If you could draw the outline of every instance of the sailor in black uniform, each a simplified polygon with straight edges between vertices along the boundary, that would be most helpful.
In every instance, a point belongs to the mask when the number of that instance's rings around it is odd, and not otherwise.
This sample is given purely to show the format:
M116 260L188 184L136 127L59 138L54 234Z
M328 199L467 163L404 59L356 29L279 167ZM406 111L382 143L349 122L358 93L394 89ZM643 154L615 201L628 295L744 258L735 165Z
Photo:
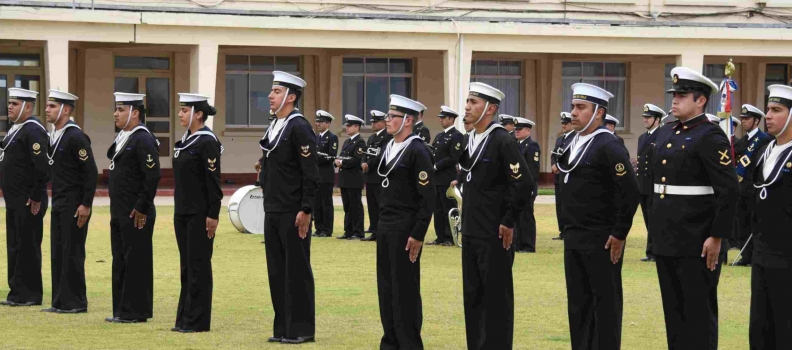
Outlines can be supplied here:
M385 119L386 113L376 110L370 111L373 134L368 139L366 145L366 150L363 155L361 166L365 179L366 196L369 221L369 228L366 232L372 233L369 237L361 239L363 241L376 241L379 218L381 191L381 185L383 178L377 174L376 169L385 146L393 137L385 129L386 124Z
M175 186L174 198L175 202L174 226L180 258L181 289L174 331L185 333L210 331L211 322L212 292L213 286L211 261L213 253L213 245L223 193L220 184L222 146L212 130L205 126L206 119L216 113L215 108L208 104L208 96L188 93L179 93L181 107L179 117L182 126L188 128L181 140L175 143L173 158L173 167Z
M767 132L777 138L763 148L756 151L761 155L754 168L754 173L752 177L755 190L754 232L755 248L751 277L750 340L750 350L779 350L792 348L792 301L789 297L792 290L792 238L789 234L789 228L792 223L792 145L792 88L785 85L769 85L768 111L766 117Z
M621 137L616 134L616 127L620 124L619 120L611 115L607 114L606 117L604 121L604 125L611 133L615 135L622 145L624 145L624 141Z
M379 349L424 349L421 337L422 319L422 302L420 292L420 253L435 203L435 189L432 157L428 148L420 137L411 132L420 105L415 101L396 95L392 95L387 120L387 132L394 137L387 145L375 171L383 177L380 222L377 240L377 279L380 314L384 332Z
M428 127L426 127L423 121L423 115L427 108L421 103L416 101L420 106L421 109L419 114L417 123L415 123L413 131L413 135L419 136L425 143L430 144L431 140L431 133Z
M265 173L263 186L264 196L266 255L270 292L274 311L273 334L267 341L291 344L297 344L314 341L315 331L315 287L310 258L311 240L308 229L319 176L317 164L315 137L310 125L295 107L307 83L300 78L287 73L275 71L272 90L269 96L270 107L277 114L277 120L271 124L260 144L264 153L261 159L262 169Z
M611 93L594 85L579 83L573 85L572 114L572 126L578 133L567 150L559 157L557 165L561 173L561 214L564 218L564 261L567 291L569 323L572 349L620 349L621 343L623 304L622 275L622 261L625 242L631 227L638 204L638 186L628 153L613 133L603 126Z
M51 89L46 107L47 122L54 124L54 130L50 135L48 155L52 178L51 242L52 266L52 307L42 310L46 312L69 313L86 313L88 305L85 280L85 245L98 174L89 138L78 125L70 120L77 98L74 94Z
M753 232L752 218L755 214L756 195L753 185L754 181L753 172L759 157L761 156L760 150L772 141L773 137L762 131L759 126L765 115L762 111L751 105L743 104L740 117L744 136L734 144L736 160L738 160L736 170L741 192L740 199L738 203L738 225L735 231L733 239L737 249L742 249L741 259L734 266L748 266L752 263L753 249L753 243L748 239Z
M639 136L637 155L637 174L639 186L640 200L640 204L647 232L647 243L645 257L640 260L646 262L651 262L656 261L652 252L652 243L653 239L649 229L651 201L654 191L653 187L652 168L653 155L655 146L656 131L661 126L660 121L667 115L664 111L651 103L644 106L643 119L643 123L647 132Z
M719 88L712 81L696 71L683 67L676 67L671 72L674 87L668 92L674 95L672 111L677 120L658 129L652 171L655 194L651 201L650 225L664 310L668 346L672 349L717 349L718 335L718 316L717 289L722 261L726 253L721 248L722 240L733 232L737 201L739 196L739 185L730 153L730 143L722 129L709 123L704 113L711 93Z
M516 127L515 122L515 117L510 115L504 114L500 114L498 118L500 122L501 125L507 130L510 135L516 139L515 128Z
M515 231L514 245L516 252L525 253L536 253L536 220L534 214L534 203L537 195L540 161L540 147L538 143L531 139L531 129L535 126L535 122L525 118L518 117L513 119L515 124L515 134L520 152L528 166L528 171L533 181L533 191L520 194L530 198L527 207L523 209L516 224Z
M112 275L113 316L105 319L107 322L122 323L146 322L153 315L153 262L152 239L156 216L154 200L161 175L159 163L158 141L145 126L145 117L144 94L133 94L116 92L115 97L116 107L114 115L116 128L121 129L106 155L110 160L109 189L111 218L110 223L111 245L113 258Z
M48 198L46 184L49 180L48 149L48 138L46 130L37 117L33 116L38 92L17 88L8 88L8 120L14 124L0 143L0 179L6 210L6 233L9 293L4 301L0 301L0 305L17 306L41 305L43 294L41 265L42 265L41 245L43 234L43 222L48 206Z
M364 238L364 212L362 203L363 173L360 165L364 154L366 150L365 142L359 134L359 130L365 121L355 116L347 114L345 117L345 128L346 132L349 137L344 143L341 150L340 156L346 159L335 159L335 165L339 170L338 175L342 198L342 202L345 213L344 220L344 234L337 239L360 239Z
M559 157L568 148L576 133L572 127L571 122L571 114L567 112L562 112L560 115L561 127L561 135L558 137L554 146L553 152L551 152L551 170L554 175L554 182L556 202L555 202L559 235L551 239L556 240L563 240L562 230L563 224L561 212L560 202L557 200L560 196L560 185L559 180L561 176L559 169L558 171L557 162Z
M330 113L319 109L316 113L316 120L315 124L317 129L316 140L317 164L319 172L319 178L318 189L316 194L313 215L315 227L314 237L331 237L333 233L334 214L333 197L333 189L335 182L335 171L333 166L334 158L337 154L338 150L338 137L329 130L331 124L334 118Z
M502 92L486 84L475 82L470 84L470 90L465 109L465 123L474 124L475 129L470 135L459 162L462 170L452 185L462 185L464 207L462 221L462 266L466 332L468 349L511 349L513 342L514 314L514 294L512 272L514 253L512 249L513 230L520 213L527 204L529 198L520 194L533 192L533 180L528 172L528 166L520 153L516 142L501 125L494 120L500 103L505 96Z
M463 149L463 143L464 135L454 127L454 122L458 116L457 112L446 106L441 106L441 111L438 116L440 120L440 124L444 130L436 135L432 145L434 163L434 181L436 185L436 193L434 215L434 229L437 237L435 241L426 244L434 245L453 246L448 215L449 211L456 205L454 200L445 196L451 182L457 177L457 163Z

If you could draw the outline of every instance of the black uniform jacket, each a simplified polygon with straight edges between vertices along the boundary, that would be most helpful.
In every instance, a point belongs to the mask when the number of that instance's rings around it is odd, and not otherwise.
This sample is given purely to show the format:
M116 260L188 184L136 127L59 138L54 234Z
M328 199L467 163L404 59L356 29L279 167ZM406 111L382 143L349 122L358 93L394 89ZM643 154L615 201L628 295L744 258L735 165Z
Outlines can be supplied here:
M737 165L738 181L740 182L741 194L744 197L748 197L752 202L754 197L753 176L753 171L758 160L761 156L760 150L770 143L775 138L761 130L757 130L756 134L751 139L742 138L736 142L734 146L735 150L735 157L738 161ZM744 173L741 179L740 173Z
M570 132L566 137L565 134L561 134L557 139L553 150L551 153L551 165L556 165L560 156L564 151L568 147L575 135L575 132Z
M568 173L561 172L559 182L561 189L561 214L565 223L564 232L564 247L570 249L603 249L610 235L623 241L629 233L639 201L637 183L630 161L628 152L615 135L605 132L594 136L589 142L587 152L583 152L586 146L582 147L574 159L569 159L571 155L571 146L559 159L558 167L565 170L573 169Z
M178 158L174 151L173 165L175 188L174 194L175 204L175 215L202 215L214 219L218 218L223 193L220 185L221 163L221 143L211 135L200 135L188 140L183 144L181 140L177 141L175 145L176 149L191 145L185 149L179 150ZM212 132L207 126L198 131Z
M316 147L317 151L334 157L338 155L338 137L328 130L322 135L317 135L317 142ZM317 156L317 164L319 171L319 183L328 183L332 184L335 183L335 172L333 164L334 159L321 156Z
M272 150L269 154L264 150L261 160L263 177L264 207L265 212L285 213L301 211L311 213L319 180L319 171L317 166L316 139L314 132L307 120L303 116L299 115L294 117L281 129L279 134L270 142L269 138L265 138L260 141L261 147ZM293 111L289 117L299 112Z
M691 257L700 257L703 244L708 237L728 237L733 232L734 220L739 192L739 186L730 154L730 144L724 132L717 126L710 123L703 114L684 123L674 122L665 125L656 131L657 135L652 168L653 183L659 185L690 186L711 186L715 194L705 195L663 195L655 193L652 200L652 208L649 231L654 235L654 254L662 256Z
M433 142L433 154L435 161L435 184L438 186L448 187L451 182L457 178L457 171L456 166L460 156L465 147L463 143L464 135L453 127L449 130L438 133Z
M652 134L646 133L640 135L638 142L637 166L638 170L637 174L640 193L642 195L653 195L653 179L651 175L651 170L653 166L653 157L655 146L655 141L658 134L659 126Z
M387 133L386 129L382 129L379 134L375 133L370 136L367 141L363 156L362 161L368 165L368 172L364 174L366 183L382 183L383 178L378 175L376 170L386 146L393 136ZM366 153L367 150L371 148L379 150L378 156L372 156Z
M762 171L764 159L760 157L752 177L756 186L766 186L763 200L762 189L755 189L755 216L754 233L755 247L753 263L772 268L792 268L792 236L789 231L792 226L792 148L788 148L781 153L769 177L765 179ZM764 148L758 153L763 154Z
M46 184L49 180L50 175L47 155L49 138L46 131L39 120L35 117L30 117L18 130L15 135L5 137L0 145L5 151L0 162L0 184L5 202L7 207L25 207L28 199L38 202L47 201L47 192Z
M359 134L352 139L346 139L339 155L345 157L351 157L351 159L342 160L338 175L339 179L338 187L341 188L362 189L364 182L362 170L360 166L362 159L366 149L366 143Z
M528 167L518 148L516 140L501 126L491 132L485 144L480 144L471 156L467 150L467 145L460 158L460 166L471 171L460 171L457 179L463 186L463 234L483 238L498 237L500 224L512 229L521 211L528 203L529 197L520 194L533 192L533 179L528 171ZM470 181L466 180L470 175Z
M116 218L129 218L133 209L149 216L156 216L156 210L153 202L161 176L157 139L145 129L138 129L128 138L121 150L116 153L116 143L111 144L107 152L107 158L113 160L114 164L109 175L109 193L111 201L111 217Z
M521 153L527 164L529 172L533 181L533 192L531 192L532 197L537 195L540 164L540 153L541 153L539 144L529 137L521 141L518 141L518 145Z
M67 128L56 145L51 145L48 151L54 162L51 166L52 180L52 208L63 207L68 207L82 205L91 208L94 197L98 178L97 168L92 151L89 137L70 120L64 127ZM75 127L66 127L73 124Z
M424 142L419 139L414 139L406 148L400 159L396 157L389 164L384 162L379 170L383 174L388 174L387 187L383 186L380 202L380 208L378 229L382 231L399 231L410 230L410 236L417 240L423 241L425 237L435 205L435 188L432 157ZM374 167L371 171L378 171Z
M422 140L428 144L429 144L431 140L431 136L430 131L425 125L423 121L419 121L415 126L413 131L413 135L417 135L417 136L421 137Z

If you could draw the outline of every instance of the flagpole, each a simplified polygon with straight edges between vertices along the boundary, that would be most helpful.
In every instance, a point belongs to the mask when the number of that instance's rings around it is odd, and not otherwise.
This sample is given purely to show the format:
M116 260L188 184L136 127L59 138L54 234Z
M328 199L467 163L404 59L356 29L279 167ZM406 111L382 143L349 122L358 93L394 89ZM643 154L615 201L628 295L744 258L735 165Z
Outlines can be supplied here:
M734 137L734 128L731 120L732 88L732 77L736 69L736 68L731 57L725 66L725 72L726 78L723 82L721 101L721 109L718 113L718 117L726 121L727 127L725 128L730 142L730 148L732 163L736 168L737 162L735 158Z

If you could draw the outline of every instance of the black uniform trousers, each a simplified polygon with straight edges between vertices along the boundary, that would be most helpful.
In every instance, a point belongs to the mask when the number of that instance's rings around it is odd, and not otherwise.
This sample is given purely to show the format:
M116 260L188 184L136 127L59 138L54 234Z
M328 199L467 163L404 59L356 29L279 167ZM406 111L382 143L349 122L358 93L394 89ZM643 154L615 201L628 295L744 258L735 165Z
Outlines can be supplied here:
M564 261L568 303L568 312L571 341L571 349L576 350L615 350L620 348L621 341L623 305L622 274L622 259L616 265L610 261L610 250L599 248L595 249L564 249Z
M74 216L79 205L74 206L54 207L51 214L51 259L52 281L52 307L63 310L85 309L89 306L86 293L85 270L85 246L90 218L81 229L77 226L78 218Z
M489 350L512 349L514 321L514 298L513 277L511 268L514 260L514 249L504 250L502 240L495 236L491 238L482 238L465 235L462 241L462 256L463 290L467 344L468 350Z
M409 252L404 250L410 235L410 231L380 231L377 236L377 279L380 315L384 333L380 343L380 349L384 350L415 349L424 349L421 336L422 320L422 301L420 293L420 253L417 261L413 264L409 259Z
M536 221L534 213L534 205L536 197L532 196L531 200L529 200L527 205L520 214L519 218L514 230L515 235L514 244L518 250L526 250L532 252L536 252Z
M792 300L789 295L792 290L792 267L778 268L765 267L759 264L753 264L751 278L751 299L749 337L751 350L779 350L792 348Z
M382 191L381 183L366 183L366 195L367 207L369 219L369 230L375 235L377 234L379 218L379 207L380 199Z
M180 265L181 287L175 327L185 330L202 331L209 331L211 322L213 280L211 259L212 259L214 238L208 238L206 228L206 215L189 215L175 214L174 219L174 227L180 255Z
M364 213L361 196L362 194L362 189L346 188L341 188L342 202L345 213L344 220L344 235L352 236L362 238L364 237Z
M437 237L437 241L442 242L453 242L451 235L451 230L448 217L448 214L451 209L456 207L456 200L446 197L446 191L449 186L436 186L436 199L434 211L434 216L433 220L435 232Z
M755 196L741 196L738 202L737 217L737 223L733 237L736 248L741 249L745 248L741 256L741 261L745 263L752 263L753 251L753 238L749 242L748 239L752 232L752 223L751 221L752 213L749 207L750 201L756 201Z
M14 208L6 208L7 259L8 265L8 278L9 292L6 300L18 303L32 302L41 305L43 295L42 276L41 268L42 264L41 246L43 235L43 219L47 211L47 202L43 201L38 215L33 215L29 206Z
M156 217L152 216L147 216L144 227L140 229L134 227L134 218L110 219L111 248L113 257L112 272L113 317L128 319L147 319L153 316L153 257L152 238Z
M273 336L289 338L315 336L315 285L310 260L311 236L301 239L298 235L298 229L294 224L297 212L286 213L265 213L265 247L269 284L274 313Z
M651 201L653 196L649 195L639 195L639 201L645 224L647 231L647 243L645 253L647 257L654 257L653 252L653 238L649 230L650 215Z
M334 183L319 183L317 189L313 213L313 217L315 226L315 232L323 233L331 236L333 232L334 214L333 198L332 198Z
M715 271L711 271L707 268L705 260L699 257L678 257L656 256L656 264L664 310L668 346L669 350L685 350L689 349L706 350L717 350L718 338L718 314L717 289L722 263L719 263Z

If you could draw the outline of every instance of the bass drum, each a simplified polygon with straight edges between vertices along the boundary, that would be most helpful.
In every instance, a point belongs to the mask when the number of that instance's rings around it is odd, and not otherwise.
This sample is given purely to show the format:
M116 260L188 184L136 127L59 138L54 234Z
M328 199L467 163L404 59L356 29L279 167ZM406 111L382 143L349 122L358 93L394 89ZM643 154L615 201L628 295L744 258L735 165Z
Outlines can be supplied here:
M234 227L240 232L245 233L264 234L264 222L263 193L261 188L257 186L249 185L240 188L232 196L229 201L228 210L229 219Z

